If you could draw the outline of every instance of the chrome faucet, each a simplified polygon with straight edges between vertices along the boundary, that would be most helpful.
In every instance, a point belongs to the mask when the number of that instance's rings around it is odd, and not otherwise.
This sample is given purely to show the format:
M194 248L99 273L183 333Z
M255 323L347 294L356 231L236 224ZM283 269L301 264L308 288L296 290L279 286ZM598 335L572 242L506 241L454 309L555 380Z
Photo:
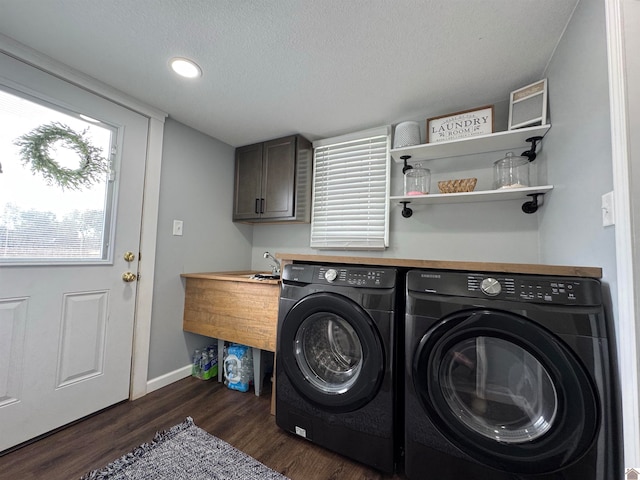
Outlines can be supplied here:
M280 263L270 252L266 251L265 253L264 251L263 257L266 259L271 259L274 263L275 264L271 265L272 272L275 276L275 274L280 274L280 267L281 269Z

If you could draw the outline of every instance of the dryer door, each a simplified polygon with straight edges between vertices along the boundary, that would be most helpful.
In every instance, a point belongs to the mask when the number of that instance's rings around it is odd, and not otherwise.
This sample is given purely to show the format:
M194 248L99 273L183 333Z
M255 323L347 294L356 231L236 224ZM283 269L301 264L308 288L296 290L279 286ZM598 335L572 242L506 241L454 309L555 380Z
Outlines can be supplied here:
M323 409L343 412L357 409L371 400L380 388L385 368L385 355L380 335L371 316L353 300L338 294L327 292L318 292L303 298L290 309L280 327L280 344L279 360L296 390L311 403Z
M422 405L430 419L448 440L480 463L512 473L537 474L552 472L578 460L593 443L599 423L598 399L595 388L581 363L559 338L524 317L507 312L485 309L474 309L458 312L445 318L424 336L418 346L413 363L413 381Z

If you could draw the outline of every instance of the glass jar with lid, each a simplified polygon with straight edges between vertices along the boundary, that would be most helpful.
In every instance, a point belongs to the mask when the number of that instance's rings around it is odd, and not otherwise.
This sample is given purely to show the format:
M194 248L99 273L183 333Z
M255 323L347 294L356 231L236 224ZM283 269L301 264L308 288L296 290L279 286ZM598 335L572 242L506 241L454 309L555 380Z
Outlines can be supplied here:
M529 179L529 158L522 156L515 156L512 152L508 152L504 158L497 160L494 164L494 189L521 188L530 186Z
M431 176L430 170L423 168L420 163L415 163L417 164L405 172L404 177L404 192L405 196L422 195L429 193L430 180Z

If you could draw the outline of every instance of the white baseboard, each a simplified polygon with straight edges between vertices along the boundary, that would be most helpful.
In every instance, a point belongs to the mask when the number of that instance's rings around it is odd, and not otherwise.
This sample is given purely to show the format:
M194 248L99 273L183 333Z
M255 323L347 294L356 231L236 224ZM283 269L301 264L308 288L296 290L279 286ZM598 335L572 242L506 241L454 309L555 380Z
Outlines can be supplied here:
M146 393L150 393L173 383L187 377L191 375L192 369L192 365L190 364L186 366L165 374L159 377L147 381L147 389Z

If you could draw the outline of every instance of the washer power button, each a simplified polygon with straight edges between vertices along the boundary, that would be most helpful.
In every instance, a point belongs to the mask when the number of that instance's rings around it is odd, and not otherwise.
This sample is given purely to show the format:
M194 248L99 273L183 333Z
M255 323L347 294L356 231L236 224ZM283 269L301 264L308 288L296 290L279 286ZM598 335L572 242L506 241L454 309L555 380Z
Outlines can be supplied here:
M483 293L489 296L494 296L498 295L501 291L501 285L497 279L489 277L482 280L480 287Z

